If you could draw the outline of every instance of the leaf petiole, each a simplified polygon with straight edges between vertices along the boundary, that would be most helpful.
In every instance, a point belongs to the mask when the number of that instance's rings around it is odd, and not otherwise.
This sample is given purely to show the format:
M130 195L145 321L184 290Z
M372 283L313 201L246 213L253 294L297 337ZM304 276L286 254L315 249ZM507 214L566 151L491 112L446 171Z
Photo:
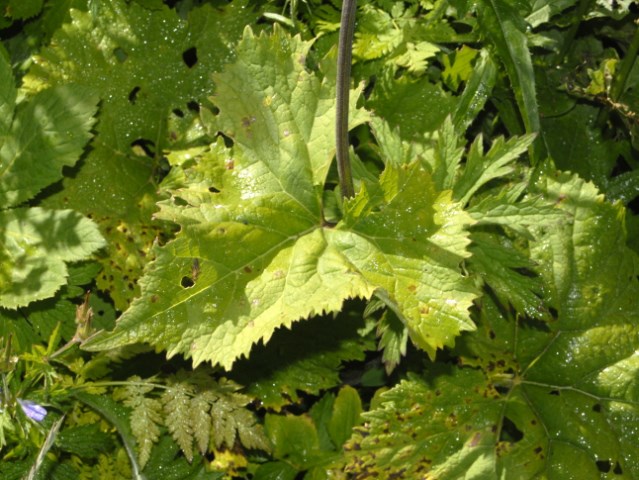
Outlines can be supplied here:
M338 48L336 95L336 157L342 198L348 198L354 196L354 189L349 154L348 125L350 77L352 58L352 47L356 13L356 0L343 0Z

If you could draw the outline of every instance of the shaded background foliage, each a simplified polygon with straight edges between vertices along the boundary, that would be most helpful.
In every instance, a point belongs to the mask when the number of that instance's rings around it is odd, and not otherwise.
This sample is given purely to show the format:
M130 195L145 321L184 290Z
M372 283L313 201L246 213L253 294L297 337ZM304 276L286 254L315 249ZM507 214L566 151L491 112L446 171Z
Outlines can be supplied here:
M637 7L634 1L582 0L540 1L480 0L362 1L359 6L354 49L351 136L353 165L359 194L342 205L332 158L332 91L340 2L175 1L5 0L0 2L1 71L0 180L0 330L3 334L0 405L0 473L3 478L298 478L393 476L408 478L635 478L639 476L638 303L639 221ZM275 299L273 281L255 290L267 272L291 271L298 260L300 285L321 276L317 294L294 300L295 290L284 291L266 314L243 296L252 289ZM274 243L283 253L256 264L259 243L249 237L264 225L277 227L287 243ZM356 256L359 236L374 245L394 271ZM441 250L407 244L422 225ZM298 229L290 213L303 206L316 215ZM206 242L221 227L237 233L232 241ZM302 261L294 246L313 252L321 235L326 249ZM93 353L77 346L97 329L107 332L85 344ZM235 275L233 282L216 281L225 268ZM253 322L268 317L268 326L252 333ZM217 303L229 308L216 318Z

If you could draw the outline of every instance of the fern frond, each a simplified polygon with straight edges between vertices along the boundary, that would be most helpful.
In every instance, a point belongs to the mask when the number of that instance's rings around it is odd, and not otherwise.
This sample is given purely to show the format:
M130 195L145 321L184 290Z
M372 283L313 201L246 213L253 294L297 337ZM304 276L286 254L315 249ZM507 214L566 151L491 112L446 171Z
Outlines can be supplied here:
M211 403L207 398L209 392L199 392L191 399L190 406L190 420L195 441L199 452L203 455L208 451L211 429L211 414L210 416Z
M131 429L132 433L135 438L138 445L138 458L142 468L149 459L153 444L157 442L160 436L160 426L163 422L162 413L162 403L157 399L144 396L154 389L154 385L138 383L142 381L140 377L135 376L129 379L132 383L114 392L114 399L123 401L124 405L131 408L130 421Z
M169 382L169 386L162 394L160 400L164 408L164 422L168 430L183 452L190 464L193 460L193 441L194 433L192 413L194 405L191 399L193 395L193 387L187 383L180 381L176 378Z

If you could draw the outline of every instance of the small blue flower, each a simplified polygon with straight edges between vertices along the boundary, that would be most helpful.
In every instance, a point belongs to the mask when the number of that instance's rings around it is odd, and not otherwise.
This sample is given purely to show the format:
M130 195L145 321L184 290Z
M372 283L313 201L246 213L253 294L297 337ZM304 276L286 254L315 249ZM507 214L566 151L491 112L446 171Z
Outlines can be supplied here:
M47 412L45 408L29 400L17 399L17 400L25 415L35 421L40 422L47 416Z

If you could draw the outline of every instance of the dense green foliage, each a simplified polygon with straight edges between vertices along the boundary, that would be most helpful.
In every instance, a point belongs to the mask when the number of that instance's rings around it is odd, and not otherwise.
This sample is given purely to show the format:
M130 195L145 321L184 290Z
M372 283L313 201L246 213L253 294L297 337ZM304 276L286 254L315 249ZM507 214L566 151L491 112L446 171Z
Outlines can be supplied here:
M639 86L637 4L629 0L427 0L403 2L363 0L358 5L349 124L355 197L342 199L335 164L336 45L341 3L318 1L4 0L0 2L0 372L0 478L7 479L202 479L235 478L630 479L639 478L639 307Z

